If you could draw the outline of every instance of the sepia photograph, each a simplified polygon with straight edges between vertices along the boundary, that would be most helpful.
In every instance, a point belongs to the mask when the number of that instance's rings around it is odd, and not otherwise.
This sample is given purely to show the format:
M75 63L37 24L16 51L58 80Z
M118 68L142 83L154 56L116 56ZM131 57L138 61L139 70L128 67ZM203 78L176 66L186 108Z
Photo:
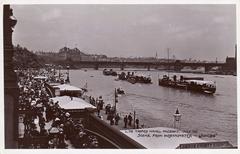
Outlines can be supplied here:
M4 99L3 108L3 135L4 139L3 149L46 149L50 150L55 149L195 149L238 149L238 119L237 96L237 3L225 4L25 4L10 4L4 3L2 7L3 17L3 57L4 79L3 95Z

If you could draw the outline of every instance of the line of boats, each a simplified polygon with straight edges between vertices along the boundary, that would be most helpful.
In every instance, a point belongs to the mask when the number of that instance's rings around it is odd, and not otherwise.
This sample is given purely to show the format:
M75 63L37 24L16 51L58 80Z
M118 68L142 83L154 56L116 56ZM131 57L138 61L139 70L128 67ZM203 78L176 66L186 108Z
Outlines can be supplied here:
M138 75L133 72L127 72L127 74L124 72L119 73L121 74L117 74L117 72L112 70L111 68L110 70L104 69L103 72L104 75L109 76L118 76L118 79L115 80L122 80L127 81L133 84L138 83L142 83L149 84L153 83L151 81L151 77L149 76L142 75Z
M216 91L216 82L210 81L204 81L204 78L200 77L187 77L181 76L180 75L179 80L175 74L171 79L168 75L163 75L163 77L158 79L158 85L160 86L173 88L186 90L191 91L198 92L206 94L214 94ZM118 76L118 78L114 80L122 80L127 81L133 84L138 83L150 84L152 83L151 78L150 76L138 75L137 75L133 72L126 72L128 73L122 72L119 74L111 69L110 70L104 69L103 72L104 75L107 75Z

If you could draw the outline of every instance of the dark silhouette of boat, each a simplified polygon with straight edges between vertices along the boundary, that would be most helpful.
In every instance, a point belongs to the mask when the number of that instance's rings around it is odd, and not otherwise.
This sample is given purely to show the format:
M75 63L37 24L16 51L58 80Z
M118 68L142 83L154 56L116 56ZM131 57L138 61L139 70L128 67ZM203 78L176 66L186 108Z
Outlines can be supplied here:
M117 72L112 70L111 68L110 70L104 69L103 72L104 75L108 76L112 75L110 76L117 76Z
M126 80L127 78L126 77L126 73L125 72L121 72L123 73L119 74L118 79L121 80Z
M124 72L122 72L122 73L118 75L118 79L121 80L126 80L131 83L133 84L138 83L142 83L149 84L153 83L151 81L151 77L149 76L139 75L135 75L134 72L130 73L131 72L127 72L127 74Z
M123 89L119 88L117 88L117 94L125 94L125 91Z
M131 76L127 78L127 81L133 84L135 84L137 82L135 78L132 76Z
M173 79L171 79L166 75L164 75L162 79L159 79L159 86L170 87L179 89L183 89L191 91L199 92L207 94L211 94L215 93L216 89L216 83L212 81L204 81L203 78L199 77L184 77L182 75L178 81L176 75L173 76Z

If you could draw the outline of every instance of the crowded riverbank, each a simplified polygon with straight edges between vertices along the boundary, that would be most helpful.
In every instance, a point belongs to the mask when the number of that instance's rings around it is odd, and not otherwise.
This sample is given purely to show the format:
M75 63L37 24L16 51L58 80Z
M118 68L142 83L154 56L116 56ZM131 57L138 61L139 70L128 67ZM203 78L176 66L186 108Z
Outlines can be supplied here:
M18 85L20 89L20 94L18 103L18 144L19 148L93 148L120 148L121 146L117 145L113 142L100 134L91 130L88 123L88 115L97 111L95 116L99 118L102 110L106 110L107 114L107 120L111 121L111 124L118 125L118 121L116 117L118 114L112 112L112 108L107 109L103 109L103 105L104 103L101 97L96 99L96 102L93 98L83 94L83 90L69 85L68 81L64 80L64 74L60 74L58 79L55 75L55 73L43 70L42 71L36 70L29 70L25 71L17 71L19 81ZM140 147L142 146L130 141L129 147ZM51 89L56 88L61 91L56 92ZM119 134L120 140L122 140L120 136L124 136L124 134ZM48 86L52 84L56 86ZM127 141L128 139L125 137L126 139L122 138ZM57 98L53 96L58 95ZM60 89L64 87L64 90Z
M99 148L99 144L96 136L85 133L84 126L81 120L73 120L70 113L67 112L59 106L58 101L53 103L52 97L49 91L45 85L47 80L50 80L52 82L60 82L56 78L52 77L47 73L45 74L44 72L40 73L37 71L29 71L25 72L19 72L18 76L19 78L19 82L18 84L20 89L19 104L19 119L21 119L19 122L19 138L23 140L19 144L19 148ZM34 137L39 139L39 136L42 141L37 141L33 142ZM39 75L43 76L40 79Z

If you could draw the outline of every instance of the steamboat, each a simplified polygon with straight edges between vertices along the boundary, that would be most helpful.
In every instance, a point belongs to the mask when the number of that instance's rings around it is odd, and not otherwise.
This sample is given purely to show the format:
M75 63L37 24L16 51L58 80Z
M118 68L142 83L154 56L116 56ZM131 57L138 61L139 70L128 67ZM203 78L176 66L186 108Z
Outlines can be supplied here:
M175 75L174 74L173 79L170 79L169 76L165 75L164 74L163 78L158 80L159 87L160 86L169 87L173 88L182 89L190 91L198 92L206 94L214 94L216 90L216 83L212 81L203 81L205 80L201 77L186 77L180 76L180 80L177 80L177 76Z

